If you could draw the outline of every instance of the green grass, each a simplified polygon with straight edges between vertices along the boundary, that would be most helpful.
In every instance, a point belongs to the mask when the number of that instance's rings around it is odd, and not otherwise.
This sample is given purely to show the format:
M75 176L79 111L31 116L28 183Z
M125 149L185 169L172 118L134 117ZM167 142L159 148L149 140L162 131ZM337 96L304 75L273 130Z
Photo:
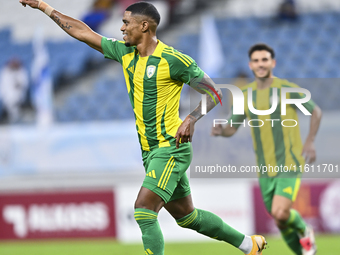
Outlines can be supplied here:
M139 255L137 254L144 255L143 249L141 244L129 245L118 243L112 240L101 240L99 239L95 240L68 240L38 241L30 242L26 241L20 242L0 242L0 254L3 255ZM196 255L219 254L223 255L242 254L241 252L231 246L221 242L209 241L210 242L188 243L167 243L165 249L165 255ZM323 235L321 236L317 236L318 254L325 255L340 255L340 236L330 235ZM292 254L280 238L272 237L266 239L269 244L269 248L263 252L263 255L287 255Z

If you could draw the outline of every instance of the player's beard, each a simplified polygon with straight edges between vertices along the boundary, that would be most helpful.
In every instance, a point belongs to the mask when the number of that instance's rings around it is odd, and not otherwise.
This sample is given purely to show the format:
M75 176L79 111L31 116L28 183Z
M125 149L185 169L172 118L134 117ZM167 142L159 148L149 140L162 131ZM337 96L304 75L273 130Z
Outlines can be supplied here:
M132 46L131 45L129 42L125 42L125 46L128 47Z
M270 78L271 74L271 70L268 70L267 74L266 75L262 77L258 77L254 71L253 72L254 76L261 79L265 79Z

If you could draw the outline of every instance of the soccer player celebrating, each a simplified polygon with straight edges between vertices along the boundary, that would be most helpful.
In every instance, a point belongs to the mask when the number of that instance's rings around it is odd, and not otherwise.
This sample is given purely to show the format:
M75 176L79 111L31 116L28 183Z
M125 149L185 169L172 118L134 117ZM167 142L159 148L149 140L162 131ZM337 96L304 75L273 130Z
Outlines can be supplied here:
M226 242L238 248L246 254L260 255L267 244L263 236L247 236L237 231L225 223L215 214L194 207L191 196L190 188L186 172L192 157L191 141L196 121L202 117L201 110L201 104L181 122L178 111L180 95L183 83L188 84L200 93L207 95L207 111L211 110L215 105L214 101L220 101L222 96L221 92L209 78L197 65L193 59L185 55L157 40L156 33L157 27L160 21L160 16L157 10L151 3L139 2L128 7L125 12L121 29L123 33L125 42L106 38L94 32L84 23L59 12L41 0L20 0L20 4L42 10L65 31L71 36L85 43L102 53L106 57L119 62L123 68L129 97L135 114L136 124L146 175L135 203L135 218L141 230L145 254L164 255L164 242L162 234L157 218L159 210L163 207L175 218L179 226L191 229L209 237Z
M245 104L245 115L232 115L229 120L228 124L224 127L217 125L212 129L212 135L228 137L234 135L240 125L234 122L240 123L246 119L259 119L263 121L264 125L260 127L256 123L252 129L252 136L258 165L267 166L287 166L294 165L297 167L305 164L304 154L307 163L313 163L316 158L316 154L314 145L314 141L321 119L321 110L312 100L302 105L312 114L309 133L303 147L300 135L299 127L285 127L281 126L281 122L286 119L292 119L297 121L297 116L296 109L291 105L287 105L287 115L281 115L280 107L273 113L269 116L258 116L250 112ZM298 193L300 181L300 175L296 172L283 172L278 173L274 172L270 172L265 176L261 176L259 182L262 195L266 208L275 220L277 226L280 230L284 240L295 254L311 255L316 253L316 249L313 231L311 227L307 226L305 222L297 211L292 209L292 205ZM245 98L248 98L247 88L252 88L252 96L254 108L258 110L267 110L271 108L271 100L273 92L273 88L277 88L279 96L281 93L281 89L285 87L297 88L297 85L273 76L273 69L276 65L274 49L264 44L256 44L249 49L249 66L255 76L255 81L242 88ZM289 98L301 98L302 96L298 93L290 93ZM276 119L275 123L264 121L269 119ZM235 123L231 125L231 121Z

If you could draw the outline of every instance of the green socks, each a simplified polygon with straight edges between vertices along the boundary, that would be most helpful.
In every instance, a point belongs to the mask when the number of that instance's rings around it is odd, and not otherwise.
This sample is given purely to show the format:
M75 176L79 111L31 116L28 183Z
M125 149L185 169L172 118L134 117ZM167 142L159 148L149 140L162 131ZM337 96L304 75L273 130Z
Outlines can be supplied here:
M282 236L284 240L291 250L297 255L302 255L302 248L299 241L299 237L297 234L297 232L293 229L289 227L285 228L287 229L280 230Z
M301 216L296 210L292 209L290 211L290 216L288 220L287 221L287 225L297 231L299 235L303 235L306 228L306 224Z
M195 209L192 213L176 221L179 226L186 228L192 229L202 234L215 239L229 243L237 248L240 246L245 237L245 236L222 221L222 219L216 215L210 212L198 209Z
M178 220L177 219L177 224L182 227L196 230L197 232L212 238L229 243L239 249L239 247L245 238L245 236L222 221L222 219L216 215L210 212L198 209L195 209L192 213ZM144 249L146 255L164 255L164 240L157 218L158 214L156 212L146 209L137 208L135 211L134 216L141 230Z
M144 249L146 255L164 255L164 241L163 237L157 218L158 214L156 212L146 209L137 208L135 211L134 216L141 230Z
M295 254L300 255L302 254L301 247L299 240L299 235L303 235L306 227L306 224L299 213L296 210L292 209L290 211L290 216L286 223L287 227L287 228L280 230L283 238L287 244Z

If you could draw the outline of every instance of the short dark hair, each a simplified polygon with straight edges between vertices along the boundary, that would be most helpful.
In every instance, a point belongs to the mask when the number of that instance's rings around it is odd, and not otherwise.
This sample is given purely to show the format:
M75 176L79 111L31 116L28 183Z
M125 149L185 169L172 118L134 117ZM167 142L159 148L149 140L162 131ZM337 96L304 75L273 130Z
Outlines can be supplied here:
M258 51L262 51L262 50L266 51L270 53L272 58L274 59L275 57L275 53L273 49L274 48L272 48L266 44L262 43L259 43L254 45L249 49L248 54L250 60L251 58L251 54L252 56L253 52Z
M132 14L143 15L150 17L152 19L159 25L160 21L160 15L158 11L153 4L146 2L141 1L133 4L128 7L127 7L126 11L130 11Z

